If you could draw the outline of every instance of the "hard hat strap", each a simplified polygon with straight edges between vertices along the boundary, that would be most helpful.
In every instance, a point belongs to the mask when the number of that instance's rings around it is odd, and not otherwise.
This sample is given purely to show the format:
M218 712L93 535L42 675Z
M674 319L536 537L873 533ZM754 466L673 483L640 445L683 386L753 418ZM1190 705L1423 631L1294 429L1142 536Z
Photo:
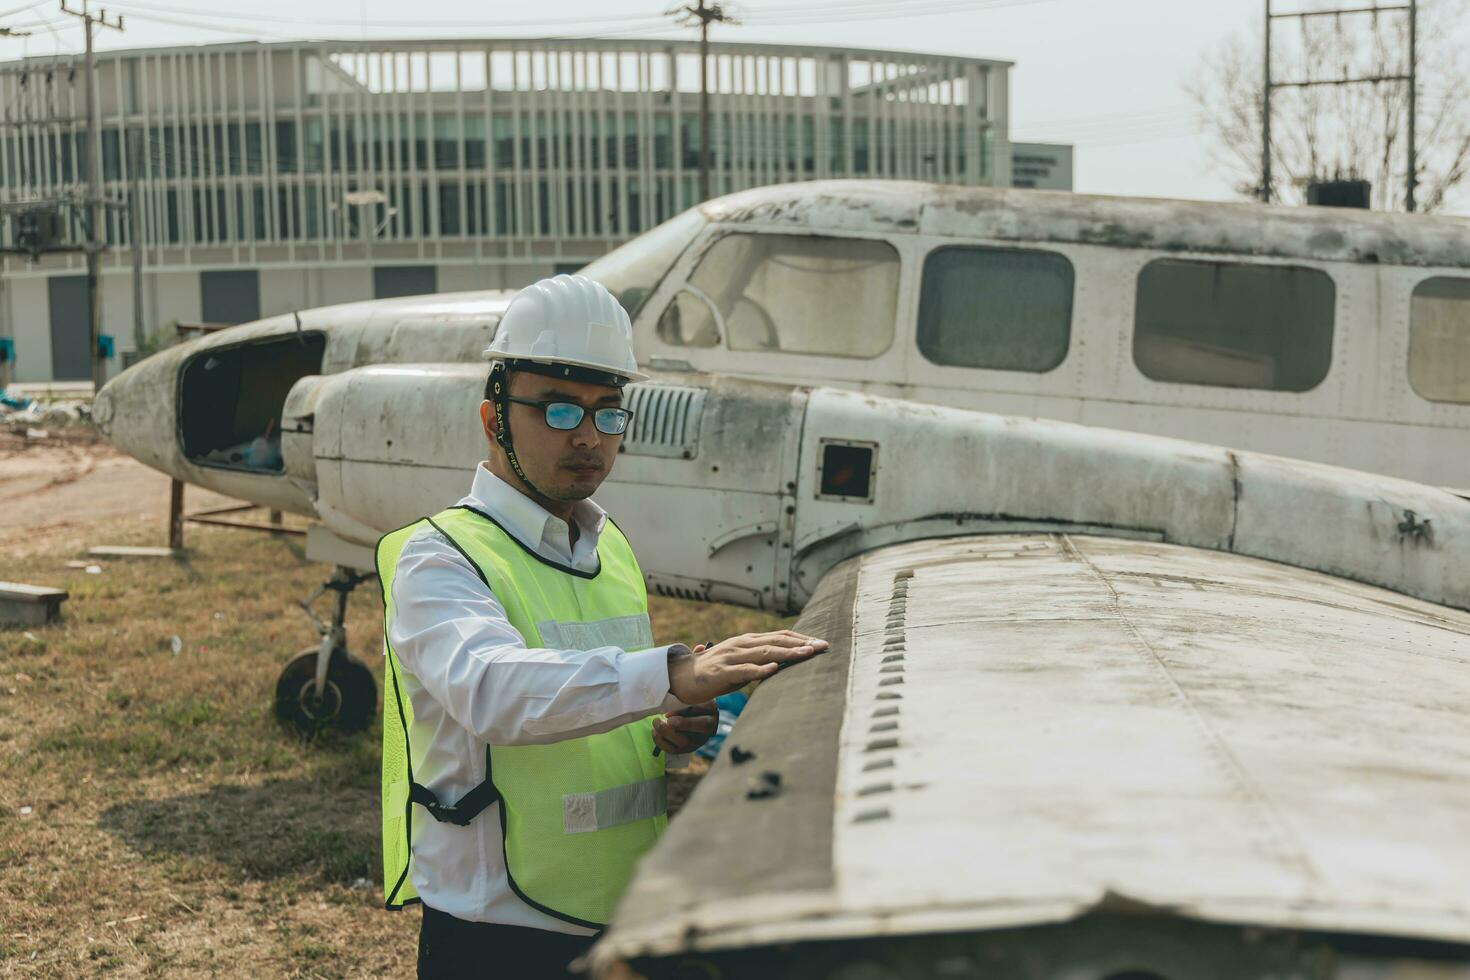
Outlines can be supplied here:
M496 440L503 450L512 469L518 479L537 496L546 497L527 477L514 450L509 421L509 370L506 361L498 361L491 367L490 378L492 397L491 402L496 422Z

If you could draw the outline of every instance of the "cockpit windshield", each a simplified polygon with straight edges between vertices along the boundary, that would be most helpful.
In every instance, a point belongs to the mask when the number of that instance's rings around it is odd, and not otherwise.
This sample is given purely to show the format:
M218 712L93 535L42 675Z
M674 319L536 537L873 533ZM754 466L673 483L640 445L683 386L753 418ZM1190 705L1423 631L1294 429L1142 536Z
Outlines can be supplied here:
M706 224L706 220L697 207L688 210L640 236L624 244L582 269L579 273L599 282L615 295L631 317L635 316L645 301L679 257Z

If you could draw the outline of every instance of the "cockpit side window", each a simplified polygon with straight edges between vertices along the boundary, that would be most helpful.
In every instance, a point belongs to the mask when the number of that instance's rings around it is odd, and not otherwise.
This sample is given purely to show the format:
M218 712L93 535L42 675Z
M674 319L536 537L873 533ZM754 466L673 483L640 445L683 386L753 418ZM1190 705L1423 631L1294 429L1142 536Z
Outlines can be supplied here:
M731 233L717 241L706 251L688 282L661 317L658 334L668 343L689 346L711 346L722 340L734 351L770 350L868 359L887 351L894 337L900 260L896 249L886 242L864 239L772 234Z
M1160 258L1145 265L1138 277L1133 345L1134 362L1142 374L1155 381L1291 392L1306 392L1323 382L1330 368L1334 328L1335 284L1326 272L1306 267Z
M1420 282L1413 291L1411 302L1409 353L1409 378L1414 391L1427 400L1470 405L1470 278L1436 277Z
M579 273L600 282L616 296L631 318L636 318L641 307L685 250L707 223L698 208L693 208L626 243L582 269Z
M707 298L687 288L677 294L661 316L657 325L658 336L665 342L673 346L696 347L713 347L719 343L721 334L716 313Z

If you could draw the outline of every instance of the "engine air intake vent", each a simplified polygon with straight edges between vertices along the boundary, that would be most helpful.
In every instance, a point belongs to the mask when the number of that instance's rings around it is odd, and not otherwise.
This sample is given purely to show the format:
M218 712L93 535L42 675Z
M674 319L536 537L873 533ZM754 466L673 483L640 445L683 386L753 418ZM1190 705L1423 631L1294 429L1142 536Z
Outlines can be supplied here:
M624 437L620 451L626 454L691 459L697 455L701 416L707 392L702 388L663 384L635 384L627 387L625 406L635 414Z
M646 575L646 581L650 592L663 597L701 601L710 601L710 583L678 576L667 576L654 573Z

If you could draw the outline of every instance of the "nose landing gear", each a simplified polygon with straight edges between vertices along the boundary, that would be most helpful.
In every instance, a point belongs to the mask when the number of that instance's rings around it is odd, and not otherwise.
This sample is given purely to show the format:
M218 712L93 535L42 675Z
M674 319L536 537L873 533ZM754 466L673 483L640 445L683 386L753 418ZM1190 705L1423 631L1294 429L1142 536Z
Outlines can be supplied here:
M376 576L371 573L361 574L339 565L330 580L322 584L300 604L321 636L319 645L302 651L285 666L276 684L275 714L281 723L304 734L314 734L330 728L346 732L362 731L371 724L377 708L377 692L375 680L366 664L347 651L345 624L348 597L357 586ZM327 591L336 593L335 610L330 624L324 622L312 611L311 604Z

